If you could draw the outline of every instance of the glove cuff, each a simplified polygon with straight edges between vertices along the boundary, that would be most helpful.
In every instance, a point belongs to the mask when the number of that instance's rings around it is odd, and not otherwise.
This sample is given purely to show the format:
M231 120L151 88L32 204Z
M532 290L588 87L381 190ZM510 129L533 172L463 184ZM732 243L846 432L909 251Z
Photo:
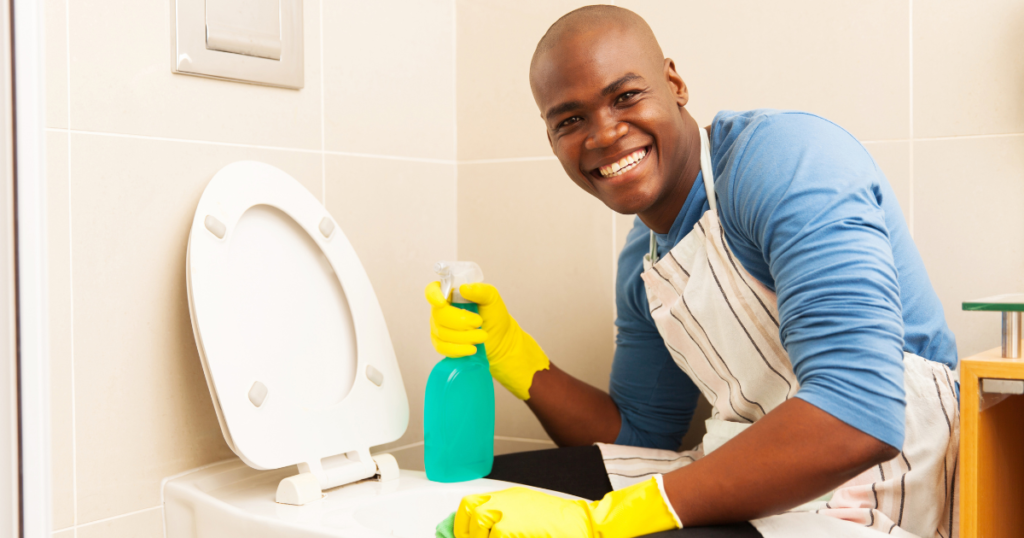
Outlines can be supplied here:
M536 372L550 368L550 361L538 343L512 319L509 329L511 343L508 347L515 350L514 353L505 353L501 359L490 363L490 371L493 377L515 396L524 401L530 399L529 390Z
M653 477L656 481L663 501L668 511L672 517L677 527L681 529L683 525L679 517L668 498L664 485L664 478L662 474L657 474Z
M647 480L619 490L608 493L604 498L589 505L594 529L594 535L606 538L630 538L683 527L665 493L660 473Z

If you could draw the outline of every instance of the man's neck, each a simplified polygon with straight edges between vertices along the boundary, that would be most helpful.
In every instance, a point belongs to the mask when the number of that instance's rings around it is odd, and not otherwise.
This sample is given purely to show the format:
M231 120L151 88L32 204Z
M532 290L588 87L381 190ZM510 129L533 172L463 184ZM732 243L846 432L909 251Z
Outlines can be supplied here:
M638 214L642 222L657 234L664 234L669 232L690 193L700 170L701 145L699 128L694 120L687 114L685 118L686 122L687 139L684 146L687 155L683 171L668 194L661 202L657 203L646 211ZM710 135L710 125L707 129Z

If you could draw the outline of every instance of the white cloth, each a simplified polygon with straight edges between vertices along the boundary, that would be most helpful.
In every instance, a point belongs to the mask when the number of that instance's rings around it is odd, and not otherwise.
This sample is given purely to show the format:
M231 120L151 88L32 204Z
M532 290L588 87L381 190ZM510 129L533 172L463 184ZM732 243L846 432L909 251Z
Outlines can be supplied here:
M779 337L777 296L750 275L732 255L718 220L707 133L701 128L701 167L710 208L688 235L659 261L655 251L645 257L643 277L654 322L678 366L695 382L712 406L712 423L704 443L693 450L681 452L599 444L610 480L616 490L660 473L666 473L693 462L723 443L797 393L799 385L788 356ZM861 531L928 538L951 538L958 535L956 482L959 440L959 411L953 384L954 374L944 365L907 353L904 357L904 381L907 399L905 440L901 454L840 486L828 501L806 503L793 512L752 522L766 538L797 536L858 536L849 525L839 525L825 516L861 525Z

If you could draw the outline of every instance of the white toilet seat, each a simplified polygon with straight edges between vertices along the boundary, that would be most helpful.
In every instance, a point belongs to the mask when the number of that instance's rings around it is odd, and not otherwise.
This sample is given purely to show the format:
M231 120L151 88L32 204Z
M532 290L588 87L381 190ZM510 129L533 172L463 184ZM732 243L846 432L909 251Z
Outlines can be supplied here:
M381 310L369 280L349 241L321 204L297 181L274 167L259 162L238 162L225 167L212 178L198 205L189 238L186 275L194 333L223 434L233 452L254 469L276 469L300 463L318 470L321 460L356 451L367 456L369 447L393 441L404 433L408 420L408 405L402 379Z

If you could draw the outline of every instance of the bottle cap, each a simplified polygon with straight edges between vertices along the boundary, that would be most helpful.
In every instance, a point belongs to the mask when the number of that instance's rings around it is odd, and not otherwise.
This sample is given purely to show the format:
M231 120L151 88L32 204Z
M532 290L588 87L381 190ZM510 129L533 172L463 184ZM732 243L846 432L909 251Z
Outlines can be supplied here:
M446 261L438 261L434 267L434 271L439 275L440 279L441 291L445 298L450 301L453 299L453 291L457 293L458 288L463 284L483 282L483 274L481 269L476 263L472 262L456 261L452 262Z

